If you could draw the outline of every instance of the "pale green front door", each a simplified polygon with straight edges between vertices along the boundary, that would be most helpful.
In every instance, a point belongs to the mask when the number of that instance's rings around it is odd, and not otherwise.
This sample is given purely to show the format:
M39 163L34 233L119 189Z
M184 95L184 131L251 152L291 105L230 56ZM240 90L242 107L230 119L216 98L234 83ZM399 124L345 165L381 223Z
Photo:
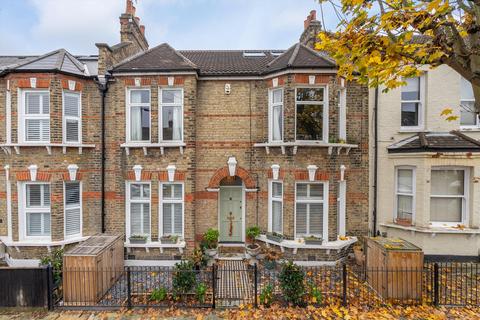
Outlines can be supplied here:
M242 212L243 203L242 202L242 187L220 187L220 211L219 215L220 223L219 229L220 233L220 242L242 242L243 229Z

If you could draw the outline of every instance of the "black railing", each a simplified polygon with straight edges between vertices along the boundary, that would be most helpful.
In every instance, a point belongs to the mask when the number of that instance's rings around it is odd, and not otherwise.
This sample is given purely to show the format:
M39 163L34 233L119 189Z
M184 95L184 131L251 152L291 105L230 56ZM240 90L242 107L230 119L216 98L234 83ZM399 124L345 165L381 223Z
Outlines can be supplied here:
M172 267L128 267L118 270L101 270L63 269L63 299L56 305L68 308L116 308L155 307L188 307L203 308L236 307L242 305L258 306L263 304L274 303L287 304L280 277L282 266L278 264L274 268L268 269L261 265L248 266L236 268L215 265L209 268L198 270L178 270ZM421 269L367 269L349 265L303 267L304 281L304 304L321 305L339 305L370 306L423 304L457 306L480 305L480 264L472 263L455 263L427 263Z

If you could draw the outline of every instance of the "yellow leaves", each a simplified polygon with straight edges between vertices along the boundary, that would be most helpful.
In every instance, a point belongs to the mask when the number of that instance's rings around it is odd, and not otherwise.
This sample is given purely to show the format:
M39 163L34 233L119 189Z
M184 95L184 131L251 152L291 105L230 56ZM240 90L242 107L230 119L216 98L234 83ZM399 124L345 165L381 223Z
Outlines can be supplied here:
M456 121L459 119L459 116L453 114L453 109L451 108L446 108L440 113L440 117L441 116L445 117L445 120L449 122Z
M447 116L452 114L453 113L453 109L451 108L446 108L443 110L442 111L440 115L443 116Z

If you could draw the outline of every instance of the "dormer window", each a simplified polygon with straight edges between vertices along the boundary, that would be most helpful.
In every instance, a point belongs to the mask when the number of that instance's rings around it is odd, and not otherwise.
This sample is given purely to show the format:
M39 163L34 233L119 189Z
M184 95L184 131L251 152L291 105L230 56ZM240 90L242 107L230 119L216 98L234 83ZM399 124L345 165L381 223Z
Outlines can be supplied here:
M326 101L326 87L313 87L309 88L296 88L296 141L323 141L328 142L328 109Z
M150 116L150 89L129 89L127 92L127 141L132 142L150 142L150 129L151 125Z
M49 90L25 90L22 94L22 107L21 109L22 113L20 119L21 130L19 132L19 141L27 143L50 143L50 107Z
M269 138L270 142L283 142L283 88L275 89L269 91L269 107L270 105L269 112Z

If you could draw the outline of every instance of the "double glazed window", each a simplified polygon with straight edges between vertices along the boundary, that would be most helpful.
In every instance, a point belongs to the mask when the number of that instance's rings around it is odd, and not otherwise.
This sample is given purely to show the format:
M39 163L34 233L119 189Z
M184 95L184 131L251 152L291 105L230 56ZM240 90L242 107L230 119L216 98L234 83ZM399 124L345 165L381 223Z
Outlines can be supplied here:
M81 143L81 98L79 93L75 92L63 92L63 139L65 143Z
M431 188L430 211L430 221L435 224L460 224L465 221L468 189L467 185L468 177L468 170L464 169L446 168L432 168L431 175Z
M461 91L460 112L460 125L466 127L477 127L480 125L479 121L479 117L475 110L475 101L474 97L473 90L471 83L462 77L461 80L461 88L460 93Z
M130 216L129 214L130 222L130 232L129 236L134 235L141 235L150 236L151 233L150 228L150 200L151 202L150 193L150 183L130 183L129 186L129 204Z
M51 217L50 200L50 185L47 184L28 183L24 185L24 191L25 199L24 203L26 222L26 236L37 237L49 237L51 233L51 222L50 215Z
M23 118L22 120L23 130L22 134L23 138L23 142L32 143L50 143L50 104L49 91L24 91L23 96Z
M422 91L424 86L422 82L423 82L423 77L414 77L403 79L407 83L402 87L401 96L401 128L410 128L421 127L423 124L423 99L424 95Z
M412 223L415 206L415 170L410 167L397 167L396 170L396 221L399 222Z
M277 233L283 233L283 183L278 181L270 181L270 196L269 211L270 209L269 218L269 231Z
M183 236L183 184L177 183L163 183L161 186L160 204L162 213L162 235L176 235Z
M80 236L82 223L81 221L82 217L81 198L81 186L79 182L66 182L64 186L64 209L65 237Z
M328 130L327 126L328 122L328 111L326 107L326 89L323 87L314 87L310 88L296 88L296 140L303 141L309 140L322 141L328 140L327 134Z
M150 89L129 89L127 97L127 110L129 117L129 123L127 129L128 140L132 142L150 142L150 127L151 123L150 118Z
M322 183L297 183L296 188L296 237L311 236L323 237L324 214L325 212L326 186Z
M160 122L161 124L160 141L183 141L183 89L160 89Z
M284 119L283 110L283 88L269 90L270 119L270 123L269 128L270 126L269 140L272 142L283 142L283 117Z

